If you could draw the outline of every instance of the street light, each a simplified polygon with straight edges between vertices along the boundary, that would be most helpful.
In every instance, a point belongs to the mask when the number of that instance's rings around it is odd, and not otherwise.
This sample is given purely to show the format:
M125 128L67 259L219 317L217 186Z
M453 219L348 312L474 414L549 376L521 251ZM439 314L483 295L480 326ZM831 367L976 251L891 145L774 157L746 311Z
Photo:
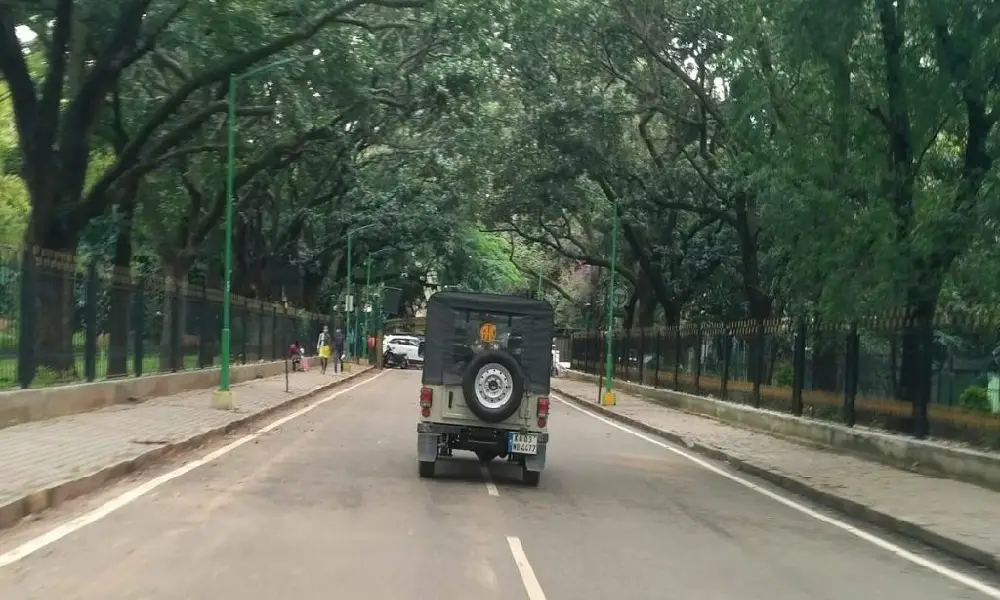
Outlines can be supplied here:
M239 81L292 62L301 60L301 57L291 57L273 62L240 74L230 73L228 82L227 147L226 188L224 260L224 288L222 314L220 373L219 388L213 395L213 405L218 408L231 409L235 408L233 393L230 388L231 305L233 246L232 242L233 226L235 171L236 103L236 86ZM312 58L320 55L320 49L313 50Z
M370 289L371 283L371 266L372 258L381 254L391 251L393 247L386 247L377 251L368 253L366 260L366 274L365 295L371 302L371 293ZM374 305L373 305L366 322L365 332L367 337L369 328L374 329L372 321L374 316Z
M616 404L612 388L612 380L613 374L612 361L613 343L612 339L613 331L614 296L615 290L615 275L617 256L618 216L618 205L616 200L612 206L612 233L611 244L610 277L608 292L606 314L606 350L604 392L601 397L601 404L607 406Z
M377 223L370 223L370 224L358 227L348 231L347 236L347 281L346 294L347 298L345 307L346 311L346 326L347 334L346 357L348 361L352 358L352 349L354 337L351 331L351 314L355 308L352 293L353 266L352 243L354 235L364 230L374 227Z

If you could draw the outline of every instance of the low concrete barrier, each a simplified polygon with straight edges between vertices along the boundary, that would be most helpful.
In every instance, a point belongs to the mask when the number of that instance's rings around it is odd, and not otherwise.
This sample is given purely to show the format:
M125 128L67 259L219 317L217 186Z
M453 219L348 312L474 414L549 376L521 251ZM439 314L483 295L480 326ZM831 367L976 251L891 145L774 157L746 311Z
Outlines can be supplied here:
M854 427L776 412L671 390L660 389L625 381L614 381L615 388L677 410L712 418L727 424L765 433L793 441L842 451L899 468L935 476L944 476L1000 491L1000 454L991 453L876 431L861 427ZM577 371L568 371L567 377L596 384L599 377Z
M116 404L139 401L150 398L171 395L195 389L208 389L218 385L220 369L216 368L203 369L100 381L36 389L0 391L0 428L23 423L94 410ZM269 361L257 363L231 366L230 380L233 384L283 374L285 367L284 361Z

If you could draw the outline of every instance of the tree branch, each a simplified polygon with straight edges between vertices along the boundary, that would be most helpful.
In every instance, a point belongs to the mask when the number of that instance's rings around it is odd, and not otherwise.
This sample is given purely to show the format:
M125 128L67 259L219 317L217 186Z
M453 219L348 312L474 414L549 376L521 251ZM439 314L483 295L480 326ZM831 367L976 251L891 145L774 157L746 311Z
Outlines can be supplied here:
M33 134L35 138L34 143L41 148L51 148L58 132L60 121L59 117L66 73L68 46L72 35L74 18L72 0L58 0L56 7L52 39L47 59L48 65L47 74L44 81L39 102L36 126Z
M34 83L30 75L22 47L15 30L16 24L12 4L0 3L0 70L6 80L12 96L16 123L21 144L30 154L37 146L34 142L34 130L37 119L38 102Z
M114 165L105 170L101 177L89 190L82 202L74 212L74 218L85 219L101 214L105 205L105 197L114 185L128 173L130 169L137 168L137 175L143 175L149 171L135 166L141 155L126 156L127 146L119 155ZM156 157L186 139L214 114L226 111L229 104L225 101L216 101L204 107L158 138L145 155L152 157ZM246 107L238 109L238 114L269 114L273 112L273 107Z
M609 260L598 256L580 253L566 249L562 245L542 237L531 235L519 228L514 223L509 223L507 228L480 229L484 233L514 233L525 241L549 248L570 259L601 268L610 269L612 264ZM616 271L632 284L636 285L637 279L636 274L630 269L620 265L616 265Z
M232 74L239 74L255 64L296 44L310 39L328 24L357 8L366 5L376 5L391 8L417 8L425 6L430 0L348 0L337 6L329 9L309 21L301 28L254 49L222 62L218 65L193 77L182 85L171 97L165 100L134 136L132 143L125 153L126 162L135 160L143 147L153 135L181 106L193 93L202 87L223 81Z
M288 154L300 149L308 142L321 139L332 134L332 125L309 130L295 137L276 144L268 149L259 157L237 173L233 187L234 193L263 171L271 167L282 163ZM216 225L223 215L226 203L226 192L223 188L216 196L207 214L200 221L196 228L194 239L199 241L205 238Z
M575 305L578 304L578 300L575 298L559 284L535 270L529 267L519 264L514 258L514 245L510 243L510 248L508 258L512 265L519 270L535 279L541 278L544 283Z

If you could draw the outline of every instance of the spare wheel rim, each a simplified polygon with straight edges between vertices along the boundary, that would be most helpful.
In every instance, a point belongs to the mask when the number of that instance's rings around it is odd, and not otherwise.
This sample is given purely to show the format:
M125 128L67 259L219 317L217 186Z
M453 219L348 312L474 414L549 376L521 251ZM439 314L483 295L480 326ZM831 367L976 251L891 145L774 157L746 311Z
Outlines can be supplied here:
M499 409L509 402L513 394L513 377L508 369L502 365L495 363L491 363L482 367L478 372L475 379L476 400L483 406L490 409Z

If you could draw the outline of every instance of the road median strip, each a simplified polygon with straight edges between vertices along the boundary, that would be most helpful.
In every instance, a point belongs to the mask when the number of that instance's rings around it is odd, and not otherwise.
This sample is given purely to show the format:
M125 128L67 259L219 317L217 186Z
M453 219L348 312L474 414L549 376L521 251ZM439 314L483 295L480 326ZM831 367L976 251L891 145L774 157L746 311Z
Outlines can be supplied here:
M554 380L552 389L560 397L593 413L665 440L714 460L727 463L734 468L754 476L848 516L905 536L1000 574L1000 556L973 546L961 540L942 535L916 523L897 517L850 499L819 488L805 481L753 463L716 447L702 443L696 439L653 426L562 390Z
M225 424L202 431L178 441L155 446L133 457L115 462L90 473L77 475L28 493L0 506L0 530L12 527L27 517L58 506L68 501L93 492L116 480L141 471L172 455L200 447L216 438L221 437L265 419L280 411L374 373L373 368L365 367L340 379L326 383L285 399L272 406L237 417Z

